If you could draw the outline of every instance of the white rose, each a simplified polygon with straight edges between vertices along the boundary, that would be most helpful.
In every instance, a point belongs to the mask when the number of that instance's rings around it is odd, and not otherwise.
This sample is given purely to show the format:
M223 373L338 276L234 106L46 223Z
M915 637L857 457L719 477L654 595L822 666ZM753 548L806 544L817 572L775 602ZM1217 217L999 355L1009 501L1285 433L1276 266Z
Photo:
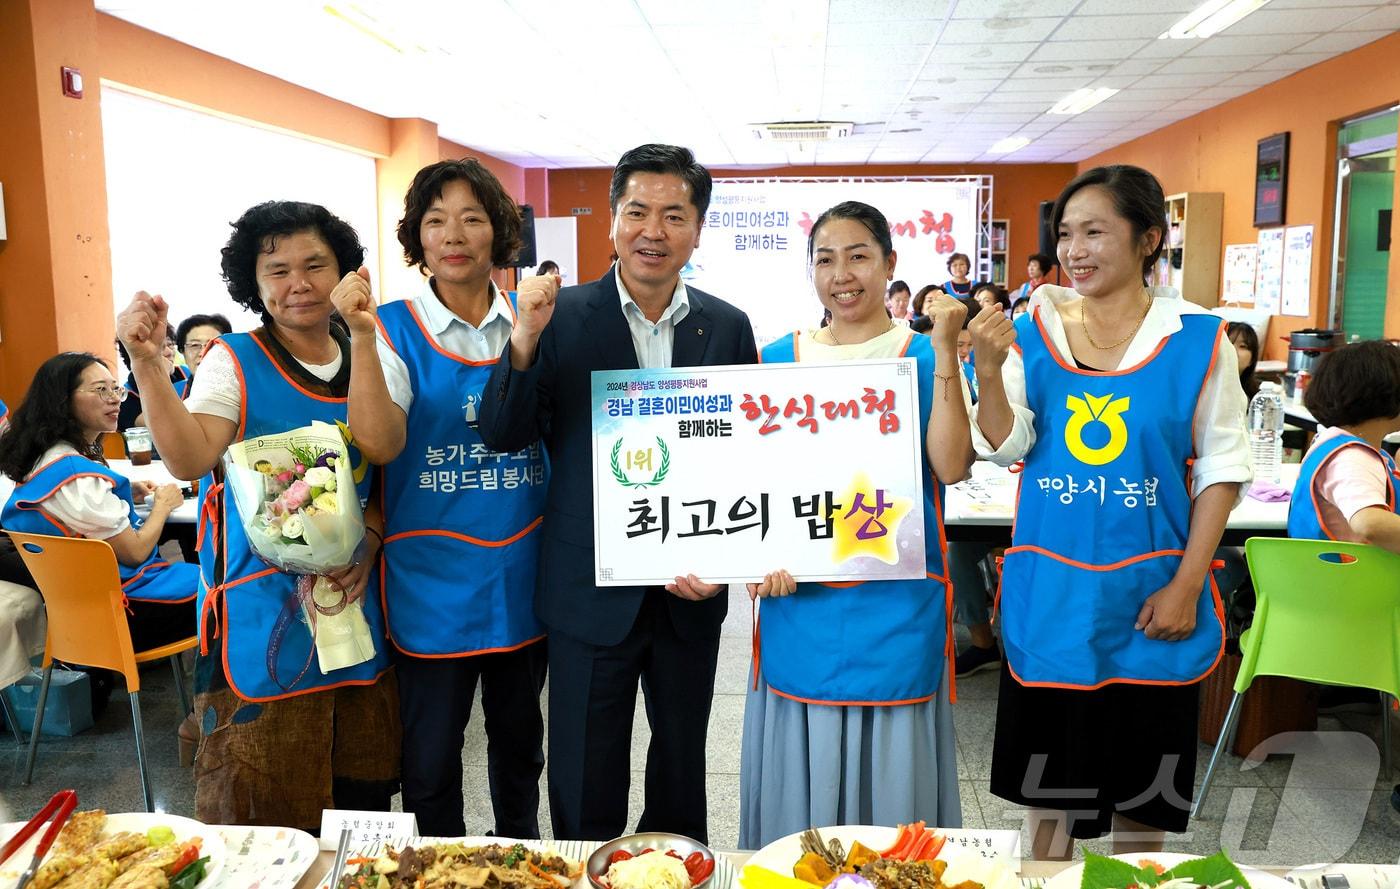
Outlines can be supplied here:
M331 492L324 492L317 496L313 502L315 508L326 513L335 514L339 513L338 499L335 493Z
M290 515L283 521L281 529L282 536L291 539L295 539L302 538L304 531L304 519L299 515Z
M312 487L326 489L334 484L335 475L332 469L324 467L313 467L307 471L304 478L308 485Z

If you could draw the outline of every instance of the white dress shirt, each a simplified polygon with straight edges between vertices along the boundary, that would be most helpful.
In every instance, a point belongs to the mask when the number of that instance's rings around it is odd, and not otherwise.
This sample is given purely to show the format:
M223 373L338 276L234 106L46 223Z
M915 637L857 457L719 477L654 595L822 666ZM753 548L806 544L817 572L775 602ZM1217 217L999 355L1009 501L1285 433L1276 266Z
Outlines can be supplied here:
M688 291L679 277L671 301L659 320L654 324L648 320L627 289L620 274L620 267L615 266L614 273L623 313L627 321L640 369L671 368L675 326L689 314Z
M476 362L491 361L498 359L510 337L515 316L507 296L498 289L493 281L489 283L490 305L479 326L470 324L447 307L438 296L430 280L425 280L419 293L411 298L411 304L436 344L444 350L467 360ZM407 365L384 338L381 330L377 335L377 348L386 383L392 400L407 414L413 402L414 395Z
M115 494L114 486L109 478L96 476L83 476L70 480L56 490L42 505L43 510L75 532L89 539L107 540L130 528L128 504ZM30 477L39 469L59 458L80 453L70 444L62 441L46 450L30 471Z
M1247 401L1240 383L1236 350L1227 337L1219 338L1217 356L1197 403L1194 426L1196 458L1191 467L1193 497L1215 483L1241 483L1237 503L1243 498L1253 476L1246 422ZM1012 431L1000 448L992 448L977 423L980 405L973 407L972 434L977 455L1005 467L1023 459L1035 444L1034 414L1027 405L1024 365L1020 353L1012 348L1003 367L1002 378L1014 416ZM1209 313L1203 308L1181 298L1176 290L1166 287L1152 287L1152 305L1117 367L1099 370L1114 370L1139 364L1151 355L1162 339L1182 329L1181 315ZM1078 298L1078 293L1068 288L1045 284L1035 290L1032 312L1037 306L1052 346L1069 363L1074 363L1060 311L1064 304Z

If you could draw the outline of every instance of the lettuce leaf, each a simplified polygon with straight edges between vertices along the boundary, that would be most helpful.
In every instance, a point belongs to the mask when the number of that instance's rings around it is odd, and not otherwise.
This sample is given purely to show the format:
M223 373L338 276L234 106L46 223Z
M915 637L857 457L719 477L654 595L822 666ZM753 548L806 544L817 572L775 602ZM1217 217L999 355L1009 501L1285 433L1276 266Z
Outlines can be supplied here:
M1250 889L1249 884L1239 869L1223 850L1211 856L1182 862L1160 875L1151 867L1139 868L1128 862L1102 856L1086 851L1084 868L1081 880L1081 889L1125 889L1129 886L1154 887L1171 879L1186 878L1201 886L1209 886L1229 882L1239 889ZM1143 853L1143 859L1151 860L1151 853Z

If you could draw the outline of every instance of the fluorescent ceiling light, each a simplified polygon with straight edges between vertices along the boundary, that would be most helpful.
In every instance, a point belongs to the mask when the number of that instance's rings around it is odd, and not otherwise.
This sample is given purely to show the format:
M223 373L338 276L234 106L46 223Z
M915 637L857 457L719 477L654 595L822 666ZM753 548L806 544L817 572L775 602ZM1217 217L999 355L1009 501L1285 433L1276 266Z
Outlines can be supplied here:
M1002 139L989 148L988 152L994 154L1008 154L1019 150L1030 144L1031 139L1021 136L1014 136Z
M1057 115L1072 115L1079 114L1099 104L1121 90L1110 88L1082 88L1070 94L1051 108L1047 113Z
M1208 0L1172 26L1169 30L1160 35L1158 39L1182 39L1207 38L1226 29L1269 2L1269 0Z

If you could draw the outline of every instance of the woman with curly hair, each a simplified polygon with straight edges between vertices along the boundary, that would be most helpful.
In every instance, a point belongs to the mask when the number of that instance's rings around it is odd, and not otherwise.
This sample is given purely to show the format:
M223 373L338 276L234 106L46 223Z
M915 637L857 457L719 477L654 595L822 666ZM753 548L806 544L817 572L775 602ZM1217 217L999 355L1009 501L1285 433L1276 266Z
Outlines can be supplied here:
M64 352L44 362L37 371L27 394L13 415L10 433L0 438L0 470L17 484L0 514L0 523L8 530L104 540L113 548L127 601L133 646L140 651L189 637L195 626L194 602L199 573L195 564L165 562L156 545L170 513L183 502L178 486L130 480L109 468L102 454L101 437L115 429L120 405L128 396L102 360L87 352ZM150 512L144 521L138 516L136 505L150 499Z
M496 836L538 838L538 781L543 768L543 723L539 703L547 662L544 633L532 610L547 466L539 445L510 455L490 453L477 433L476 408L492 368L511 337L516 305L490 279L494 269L510 265L519 246L520 212L500 181L475 159L435 163L420 170L408 190L398 232L405 260L426 275L417 295L376 308L367 280L343 292L336 305L350 328L355 370L351 380L349 420L363 452L382 469L386 527L383 591L389 637L395 648L404 738L403 806L417 815L419 830L428 835L464 835L461 752L475 688L480 680L488 737L488 765ZM422 477L441 479L434 449L455 465L447 483L424 487Z
M399 732L396 690L383 640L383 622L373 569L383 525L374 506L366 509L365 561L332 575L351 602L363 597L364 614L380 645L372 661L323 673L317 666L311 638L300 624L294 576L270 568L255 555L243 534L237 508L220 483L220 459L231 443L323 421L344 424L351 365L350 343L332 322L332 291L363 274L363 248L351 227L319 205L274 200L251 208L237 221L222 254L222 273L234 301L263 318L261 329L223 336L207 349L188 397L182 402L170 386L158 386L167 307L163 298L140 292L118 318L118 334L132 359L132 371L146 393L145 419L172 475L190 480L214 472L203 503L199 619L201 652L196 664L196 707L202 737L196 764L196 813L206 823L268 824L317 829L323 808L387 810L397 785ZM350 452L362 501L367 499L371 474L352 442Z

